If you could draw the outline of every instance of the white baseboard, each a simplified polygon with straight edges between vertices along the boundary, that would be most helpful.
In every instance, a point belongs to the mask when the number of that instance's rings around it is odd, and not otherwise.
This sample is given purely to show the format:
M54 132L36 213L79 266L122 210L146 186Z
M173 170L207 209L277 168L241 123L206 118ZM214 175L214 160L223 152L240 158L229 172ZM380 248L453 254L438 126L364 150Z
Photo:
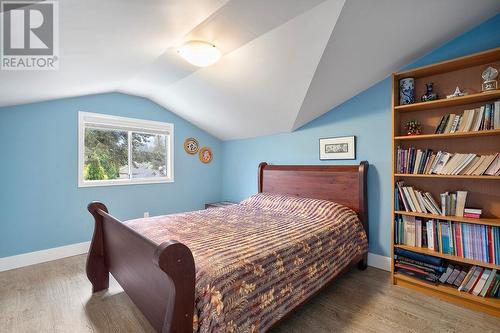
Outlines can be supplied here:
M13 256L0 258L0 272L45 262L81 254L87 253L90 246L90 241L43 250Z
M80 243L65 246L27 253L8 257L0 258L0 272L27 266L77 255L87 253L90 246L90 242L84 242ZM391 263L391 258L372 253L368 253L368 265L372 267L378 268L383 270L390 271Z
M384 256L372 253L368 253L368 266L374 267L380 269L388 271L391 271L391 258L389 257Z

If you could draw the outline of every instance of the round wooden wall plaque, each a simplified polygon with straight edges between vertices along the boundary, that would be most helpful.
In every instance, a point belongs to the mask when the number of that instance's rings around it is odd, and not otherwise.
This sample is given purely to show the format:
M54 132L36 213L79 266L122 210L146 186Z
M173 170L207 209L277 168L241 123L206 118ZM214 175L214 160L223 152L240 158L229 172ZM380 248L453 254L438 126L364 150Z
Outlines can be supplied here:
M198 141L194 138L190 137L191 138L187 138L184 142L184 148L187 153L193 155L197 153L199 149L199 145Z
M200 161L206 164L206 163L210 163L213 158L213 154L210 148L206 147L202 147L204 148L201 148L198 154L199 156Z

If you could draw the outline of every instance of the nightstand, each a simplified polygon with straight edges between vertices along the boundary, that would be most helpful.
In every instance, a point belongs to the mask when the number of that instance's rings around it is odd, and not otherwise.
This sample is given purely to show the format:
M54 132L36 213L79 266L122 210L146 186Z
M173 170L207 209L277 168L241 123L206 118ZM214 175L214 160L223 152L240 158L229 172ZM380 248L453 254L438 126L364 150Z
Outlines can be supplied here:
M205 209L213 208L229 206L234 205L237 203L226 201L220 201L222 202L206 203L205 205Z

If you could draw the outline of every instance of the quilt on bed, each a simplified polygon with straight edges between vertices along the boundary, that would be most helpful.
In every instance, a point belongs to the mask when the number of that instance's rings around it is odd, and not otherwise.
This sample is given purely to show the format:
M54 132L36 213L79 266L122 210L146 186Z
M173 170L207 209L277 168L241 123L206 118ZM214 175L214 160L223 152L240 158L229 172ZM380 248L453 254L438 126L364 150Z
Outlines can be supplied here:
M367 252L366 234L355 212L344 206L326 201L266 193L262 193L253 196L239 204L227 207L128 221L127 225L157 243L173 239L183 243L190 248L194 256L196 273L194 332L263 332L314 293L349 264L351 259Z

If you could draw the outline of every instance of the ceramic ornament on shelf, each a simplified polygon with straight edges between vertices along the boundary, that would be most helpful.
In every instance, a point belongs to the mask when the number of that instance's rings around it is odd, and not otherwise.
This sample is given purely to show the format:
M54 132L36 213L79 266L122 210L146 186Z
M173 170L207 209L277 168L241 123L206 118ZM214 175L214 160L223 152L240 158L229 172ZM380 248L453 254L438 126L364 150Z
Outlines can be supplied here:
M408 78L404 78L399 81L399 89L400 97L399 104L402 105L411 104L415 102L415 82L414 78L410 77Z
M482 76L483 80L484 80L482 84L482 92L499 89L498 88L498 84L496 79L498 75L498 71L496 68L489 66L483 71Z
M206 147L202 147L204 148L201 148L198 154L201 162L206 164L211 162L213 158L213 154L210 148Z
M411 120L406 123L405 128L407 132L407 135L411 136L414 135L420 135L421 133L421 125L418 121L414 120Z
M190 137L191 138L187 138L184 142L184 148L186 152L187 153L193 155L197 153L199 149L199 145L198 141L194 138Z
M426 93L421 97L421 101L424 102L436 100L438 99L438 95L433 91L433 83L431 82L425 84L426 86Z
M466 93L461 91L459 87L460 86L457 86L453 94L449 95L447 95L447 99L458 97L465 96L468 94Z

